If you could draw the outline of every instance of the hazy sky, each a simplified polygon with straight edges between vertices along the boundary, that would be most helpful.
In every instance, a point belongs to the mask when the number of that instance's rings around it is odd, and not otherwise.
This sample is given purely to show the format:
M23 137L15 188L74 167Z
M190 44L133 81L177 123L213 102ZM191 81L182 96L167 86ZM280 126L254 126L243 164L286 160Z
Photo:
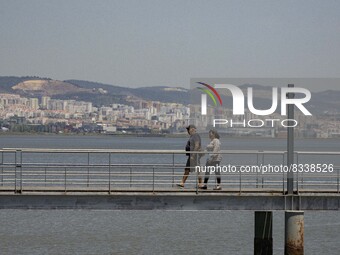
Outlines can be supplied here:
M0 0L0 76L11 75L19 76L34 75L62 80L71 79L79 79L133 87L162 85L190 87L190 78L201 77L340 77L340 1L322 0L262 1L258 0L212 1L173 1L147 1L57 0Z

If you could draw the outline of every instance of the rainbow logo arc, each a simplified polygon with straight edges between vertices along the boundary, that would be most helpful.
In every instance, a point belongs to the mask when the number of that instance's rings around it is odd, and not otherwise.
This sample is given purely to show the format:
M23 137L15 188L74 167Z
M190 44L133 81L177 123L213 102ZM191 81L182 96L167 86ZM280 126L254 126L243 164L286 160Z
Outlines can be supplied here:
M217 106L217 104L215 96L216 96L221 106L222 106L222 100L219 94L216 90L215 88L208 84L201 82L197 82L197 83L202 85L206 87L206 88L197 87L197 89L198 89L206 93L211 98L214 103L215 106ZM209 89L206 89L207 88Z

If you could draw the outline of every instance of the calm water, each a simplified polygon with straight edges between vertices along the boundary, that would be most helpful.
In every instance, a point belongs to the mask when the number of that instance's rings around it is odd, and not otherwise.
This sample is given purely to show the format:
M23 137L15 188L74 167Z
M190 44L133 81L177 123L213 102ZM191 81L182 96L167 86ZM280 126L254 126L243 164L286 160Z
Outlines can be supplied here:
M34 148L74 148L103 149L107 148L110 149L184 149L186 141L186 138L170 138L148 137L126 137L104 136L77 136L49 135L43 136L39 135L33 136L2 136L0 138L0 148L19 148L23 147ZM222 149L229 149L270 150L286 150L287 141L285 139L255 138L251 139L241 138L221 138ZM340 147L339 143L340 139L295 139L295 149L298 151L339 151ZM209 138L202 136L202 145L207 144Z
M25 210L0 210L0 254L253 254L253 243L254 213L246 211L108 211L86 210ZM93 136L61 136L0 136L0 147L81 148L115 148L138 149L182 149L186 142L186 138L148 138ZM305 254L340 254L338 242L340 238L340 212L305 212ZM277 139L224 139L223 144L223 149L249 149L272 150L285 150L286 141ZM339 140L296 140L296 150L339 151ZM273 229L274 245L274 254L283 254L284 232L284 212L274 212L274 225ZM205 137L202 144L209 142Z

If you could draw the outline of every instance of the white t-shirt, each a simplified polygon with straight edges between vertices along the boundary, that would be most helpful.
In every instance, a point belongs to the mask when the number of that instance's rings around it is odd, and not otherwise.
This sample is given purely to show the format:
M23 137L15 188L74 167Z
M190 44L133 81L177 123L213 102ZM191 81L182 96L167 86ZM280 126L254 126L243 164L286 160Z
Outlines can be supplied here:
M207 151L211 151L212 153L208 154L210 155L209 158L210 161L221 161L222 159L222 157L220 153L219 154L220 150L221 144L219 139L215 138L206 146Z

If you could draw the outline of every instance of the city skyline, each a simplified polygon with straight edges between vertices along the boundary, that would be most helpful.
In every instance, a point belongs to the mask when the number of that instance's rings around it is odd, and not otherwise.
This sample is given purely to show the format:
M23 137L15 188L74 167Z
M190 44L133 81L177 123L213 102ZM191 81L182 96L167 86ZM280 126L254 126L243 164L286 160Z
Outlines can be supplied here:
M185 133L185 127L192 122L200 131L205 131L213 126L225 133L234 136L286 137L287 118L275 112L267 116L259 116L247 110L243 117L233 115L231 108L217 108L209 106L208 110L209 116L200 115L200 105L194 104L187 105L147 100L131 97L127 98L127 104L112 104L99 107L94 107L91 102L71 100L52 99L46 95L39 98L27 98L14 94L0 94L0 127L2 132L14 131L25 132L71 132L75 133L84 132L108 132L112 133L121 132L157 134L164 133ZM296 111L295 116L296 133L297 137L322 138L335 138L340 136L340 127L338 120L339 113L306 116ZM216 124L214 118L218 118Z

